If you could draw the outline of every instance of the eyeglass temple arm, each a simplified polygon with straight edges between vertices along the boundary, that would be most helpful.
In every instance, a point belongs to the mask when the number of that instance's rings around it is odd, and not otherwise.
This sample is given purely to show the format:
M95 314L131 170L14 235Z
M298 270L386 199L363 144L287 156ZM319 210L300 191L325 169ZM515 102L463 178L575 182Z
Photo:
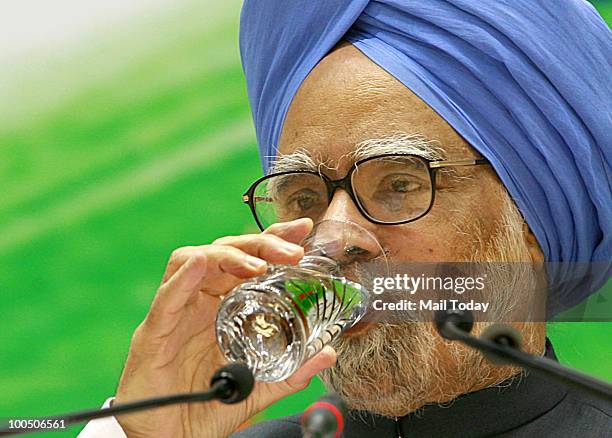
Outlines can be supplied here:
M476 165L489 164L489 161L486 159L464 159L462 160L435 161L429 162L429 167L433 169L446 167L465 166Z
M253 200L256 201L264 201L271 202L273 199L271 197L253 196ZM248 204L251 198L250 197L248 194L244 194L242 197L243 203Z

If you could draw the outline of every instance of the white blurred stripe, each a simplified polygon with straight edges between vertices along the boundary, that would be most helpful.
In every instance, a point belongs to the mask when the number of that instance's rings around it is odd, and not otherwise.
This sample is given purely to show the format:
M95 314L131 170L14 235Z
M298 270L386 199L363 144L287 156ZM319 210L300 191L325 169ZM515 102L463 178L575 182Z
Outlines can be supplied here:
M149 162L106 180L97 181L94 186L84 187L82 191L68 199L59 202L48 208L31 215L16 217L0 229L0 253L5 252L17 245L27 243L52 231L70 226L81 221L153 192L177 180L183 175L196 170L209 168L228 158L238 150L253 147L254 135L251 118L244 118L229 125L221 127L219 131L196 142L177 148L169 154L159 155ZM240 203L240 194L237 194L236 202Z
M91 34L108 32L115 23L148 13L171 7L175 0L11 0L0 1L0 59L35 49L51 49L78 41Z
M201 66L201 59L212 59L211 68L229 60L238 65L239 59L236 39L241 0L135 0L143 9L138 13L132 8L127 8L122 17L115 16L113 21L107 17L105 24L97 28L86 29L76 23L67 34L62 34L63 22L53 22L62 11L61 5L66 3L103 4L102 0L0 0L0 142L3 129L21 129L82 95L110 83L125 84L126 76L144 65L151 66L151 60L162 59L166 64L153 64L154 74L162 73L172 76L177 68L182 75L191 66L184 47L193 48L193 64ZM60 11L45 17L36 7L47 3ZM34 24L39 20L46 23L47 30L39 31ZM147 85L152 73L148 70L142 83ZM131 88L114 87L121 93L128 93ZM194 41L201 41L201 48L192 46ZM180 59L170 59L175 51ZM18 6L21 1L29 7ZM128 4L134 0L120 0ZM128 87L135 86L132 79ZM95 10L89 14L95 17ZM111 0L115 5L119 0ZM128 99L138 98L130 95Z

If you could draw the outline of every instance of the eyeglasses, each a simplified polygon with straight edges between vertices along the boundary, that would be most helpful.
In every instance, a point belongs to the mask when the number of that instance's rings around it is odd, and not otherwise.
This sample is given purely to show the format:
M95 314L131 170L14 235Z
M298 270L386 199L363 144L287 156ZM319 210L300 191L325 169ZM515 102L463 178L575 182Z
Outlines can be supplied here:
M347 192L363 216L373 223L387 225L405 224L416 220L426 215L432 208L435 197L436 173L440 168L489 164L486 159L469 159L442 161L429 160L420 156L408 154L394 154L369 157L357 162L343 179L333 180L322 174L312 171L290 171L271 174L263 177L254 182L243 196L244 203L248 204L257 223L261 230L277 222L284 222L306 217L311 218L315 223L322 219L336 189L341 188Z

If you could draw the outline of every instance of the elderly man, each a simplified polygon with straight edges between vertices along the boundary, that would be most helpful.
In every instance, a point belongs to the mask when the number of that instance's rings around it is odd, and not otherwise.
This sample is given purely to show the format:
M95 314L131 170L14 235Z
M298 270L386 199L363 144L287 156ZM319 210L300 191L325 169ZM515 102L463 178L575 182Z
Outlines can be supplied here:
M354 222L376 235L388 259L399 262L517 262L535 266L548 262L560 262L547 270L549 316L582 300L609 279L612 254L611 133L612 36L591 5L579 0L403 0L310 2L246 1L242 12L241 51L266 178L252 188L263 195L249 201L262 234L221 238L209 245L181 248L173 253L149 313L135 333L114 402L118 403L159 395L205 389L213 371L224 363L214 337L214 320L221 295L247 278L262 274L269 263L297 263L304 254L299 244L315 222L330 218ZM319 372L328 387L342 396L351 411L344 436L414 437L547 436L612 436L612 406L511 367L492 366L478 353L439 338L432 323L378 323L338 340L312 358L284 382L259 384L245 403L229 406L213 403L176 406L90 423L81 436L176 437L219 437L231 435L243 422L275 401L304 388ZM236 437L301 437L298 416L249 427ZM498 284L506 305L536 306L536 268L524 283ZM527 351L555 358L542 321L520 323ZM297 188L281 205L262 205L277 173ZM581 276L567 267L576 262L598 262L601 267Z

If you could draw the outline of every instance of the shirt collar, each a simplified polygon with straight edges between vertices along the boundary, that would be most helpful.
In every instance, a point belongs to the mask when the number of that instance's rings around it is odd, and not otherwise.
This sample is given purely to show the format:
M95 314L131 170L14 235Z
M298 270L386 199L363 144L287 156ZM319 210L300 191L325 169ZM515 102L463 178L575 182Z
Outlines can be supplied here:
M408 437L451 436L464 438L497 435L519 427L536 419L556 406L568 394L565 386L532 374L523 375L512 378L500 385L465 394L457 398L451 403L444 406L434 405L427 405L418 411L397 419L388 418L362 412L353 412L347 423L347 436L361 436L369 433L381 436L392 434ZM545 356L557 361L552 345L547 338Z

